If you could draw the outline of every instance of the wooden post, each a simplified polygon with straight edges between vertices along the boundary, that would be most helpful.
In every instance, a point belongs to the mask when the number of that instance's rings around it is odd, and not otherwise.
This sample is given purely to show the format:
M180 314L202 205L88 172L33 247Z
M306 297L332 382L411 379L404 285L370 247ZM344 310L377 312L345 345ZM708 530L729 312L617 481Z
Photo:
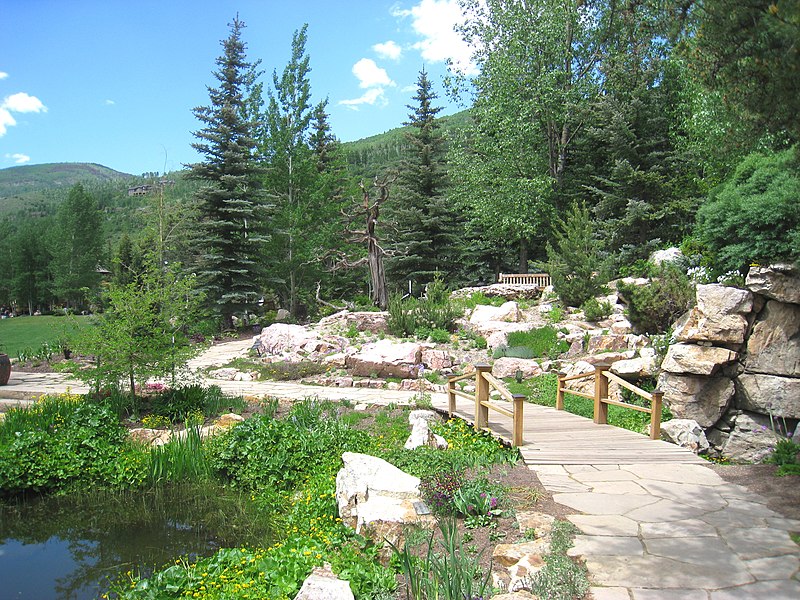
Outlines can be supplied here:
M520 394L513 394L513 430L512 445L516 447L523 445L523 428L524 424L523 417L523 406L527 396Z
M595 382L594 405L594 423L599 424L607 424L608 405L603 401L608 399L608 379L603 376L603 372L608 370L609 365L604 363L599 363L595 365Z
M663 398L663 392L659 390L655 390L650 394L652 395L651 412L651 428L650 439L655 440L660 439L660 426Z
M560 372L558 374L558 383L556 401L556 410L564 410L564 388L565 384L564 379L566 377L566 373Z
M491 371L491 366L487 364L478 364L475 366L476 370L475 412L475 421L474 428L477 431L487 426L488 422L488 408L482 404L489 401L489 382L483 377L483 373Z
M448 415L451 419L456 407L456 397L454 392L455 386L455 381L448 381Z

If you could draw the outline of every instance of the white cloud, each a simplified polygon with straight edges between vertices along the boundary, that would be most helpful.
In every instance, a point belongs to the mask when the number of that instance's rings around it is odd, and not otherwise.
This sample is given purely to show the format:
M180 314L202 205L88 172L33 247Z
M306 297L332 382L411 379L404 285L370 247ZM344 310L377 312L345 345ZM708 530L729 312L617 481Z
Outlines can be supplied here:
M379 43L372 46L372 49L376 52L379 57L392 60L398 60L402 54L402 48L397 43L392 40L390 40L384 43Z
M112 106L116 104L115 100L107 99L104 102L104 104L108 106Z
M396 85L389 77L385 69L378 67L376 63L371 59L366 58L362 58L352 66L352 72L359 80L359 87L364 88L368 88L382 86L392 86Z
M36 113L43 112L47 112L46 106L36 97L23 92L19 92L5 98L1 106L10 111L24 113L32 112Z
M430 62L443 62L451 60L455 68L467 75L477 74L477 67L471 62L472 49L453 28L464 21L464 15L457 0L421 0L418 4L407 10L395 9L392 15L399 18L411 17L413 30L423 39L412 46L419 51L423 59Z
M7 128L16 125L16 121L7 109L0 107L0 137L4 136L7 131Z
M401 91L404 93L407 93L416 92L418 88L419 87L415 84L411 85L404 86Z
M346 99L338 102L339 105L343 105L353 110L359 110L359 106L365 104L370 105L374 105L378 103L382 105L386 105L387 101L385 96L383 87L372 87L365 92L361 97L353 99Z
M9 74L5 72L0 71L0 80L2 80L8 78Z
M18 153L12 154L6 154L5 157L9 159L12 159L15 163L19 165L27 163L31 160L30 156L24 154Z
M38 98L29 95L23 92L20 92L6 97L0 105L0 138L6 134L8 127L15 126L17 123L11 112L25 113L34 112L32 113L47 112L47 108Z

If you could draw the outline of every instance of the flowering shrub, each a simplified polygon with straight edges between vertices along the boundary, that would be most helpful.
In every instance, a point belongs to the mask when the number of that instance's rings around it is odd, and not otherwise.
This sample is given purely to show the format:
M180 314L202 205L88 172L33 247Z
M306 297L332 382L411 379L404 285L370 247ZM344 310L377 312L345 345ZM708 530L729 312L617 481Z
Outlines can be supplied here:
M455 514L456 510L454 499L461 487L464 473L460 471L444 470L435 472L421 479L419 487L423 499L434 515L441 516Z

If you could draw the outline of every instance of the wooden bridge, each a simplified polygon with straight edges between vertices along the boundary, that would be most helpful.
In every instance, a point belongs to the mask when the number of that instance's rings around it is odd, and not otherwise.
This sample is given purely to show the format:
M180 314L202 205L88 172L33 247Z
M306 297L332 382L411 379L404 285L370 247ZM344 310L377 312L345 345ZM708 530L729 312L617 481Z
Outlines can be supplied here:
M499 388L500 398L477 402L474 395L454 390L454 384L465 377L451 379L448 411L474 425L476 421L476 406L478 406L478 425L511 444L517 446L526 465L558 464L556 465L659 463L707 464L688 449L657 439L651 439L645 435L607 424L597 423L590 419L553 408L524 402L520 396L515 397ZM485 383L476 385L476 393L488 398L488 387L500 382L489 375ZM487 375L485 367L478 366L476 374L468 376L479 382Z

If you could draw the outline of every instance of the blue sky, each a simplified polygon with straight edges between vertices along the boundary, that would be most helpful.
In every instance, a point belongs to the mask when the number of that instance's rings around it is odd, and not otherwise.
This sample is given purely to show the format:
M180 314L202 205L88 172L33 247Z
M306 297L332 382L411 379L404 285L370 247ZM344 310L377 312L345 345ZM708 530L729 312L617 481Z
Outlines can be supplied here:
M399 126L406 120L420 69L426 67L446 115L462 108L450 102L441 86L448 56L469 70L469 50L451 29L460 16L456 0L195 0L0 0L0 167L57 162L94 162L131 174L176 169L199 158L190 146L199 124L190 109L209 102L206 86L217 84L212 73L230 22L237 12L247 26L244 33L250 59L261 59L267 85L274 69L280 73L289 60L292 33L308 22L307 50L311 61L311 86L315 103L327 96L333 132L343 141L355 140Z

